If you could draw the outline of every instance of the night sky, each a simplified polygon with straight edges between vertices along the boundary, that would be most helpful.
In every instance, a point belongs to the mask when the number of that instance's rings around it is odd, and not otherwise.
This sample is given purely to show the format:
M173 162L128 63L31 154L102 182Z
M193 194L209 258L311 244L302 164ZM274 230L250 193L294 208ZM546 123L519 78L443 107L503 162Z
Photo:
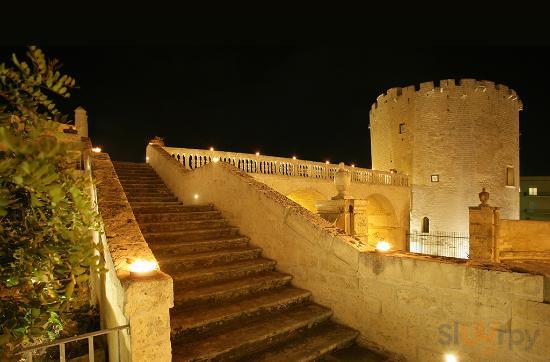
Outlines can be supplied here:
M369 109L377 96L389 88L448 78L472 78L492 80L515 89L524 103L524 111L520 113L521 175L550 175L550 162L546 161L548 132L548 89L550 85L550 47L416 47L404 46L392 48L327 46L241 45L179 45L171 46L42 46L48 56L59 58L64 65L64 71L76 77L80 87L62 109L70 111L80 104L87 109L89 117L89 132L94 145L99 145L116 160L143 161L147 141L154 136L164 137L167 145L194 148L214 147L218 150L252 153L259 151L263 154L286 157L294 155L308 160L354 163L361 167L370 167ZM12 50L22 54L24 47L0 47L0 61L7 61Z

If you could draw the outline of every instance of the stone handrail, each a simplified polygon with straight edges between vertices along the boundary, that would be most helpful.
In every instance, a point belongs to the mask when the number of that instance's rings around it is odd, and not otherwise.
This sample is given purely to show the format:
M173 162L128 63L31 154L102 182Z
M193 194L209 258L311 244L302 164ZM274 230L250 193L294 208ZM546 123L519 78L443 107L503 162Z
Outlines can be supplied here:
M229 163L243 171L250 173L255 173L309 178L318 179L333 179L338 168L338 164L330 164L312 161L261 155L199 149L195 149L171 147L162 147L171 155L176 159L187 169L195 169L214 161L220 161ZM347 166L344 167L352 173L352 182L400 186L408 186L408 177L404 174Z
M150 261L157 261L142 234L108 154L104 153L93 153L90 162L95 186L92 190L103 225L102 230L93 233L94 241L102 250L107 272L101 276L97 292L101 311L102 328L111 328L126 324L130 325L131 334L123 332L115 335L108 335L107 339L109 354L109 360L141 362L156 361L171 361L170 323L169 310L173 305L173 282L170 276L160 271L150 276L132 276L129 270L129 262L135 259L142 259Z
M400 357L412 361L438 361L450 350L449 345L442 343L441 329L458 325L467 329L475 323L497 321L503 330L512 323L523 323L531 334L540 334L530 351L525 351L525 360L544 360L549 354L548 344L543 337L550 335L550 305L545 298L545 277L513 269L507 265L396 252L382 253L369 251L355 239L344 234L327 221L308 211L252 176L226 163L213 163L191 170L186 169L158 145L149 145L146 152L149 164L178 198L186 204L200 204L213 203L233 225L238 226L241 233L249 237L252 245L262 248L262 256L277 261L277 270L293 275L292 285L311 291L315 302L332 309L334 320L359 330L358 343L375 350L394 351L393 361ZM510 350L507 343L499 345L495 336L490 344L461 347L461 354L472 360L487 360L487 350L491 347L491 360L514 360L518 354ZM432 312L419 315L418 311L427 308Z

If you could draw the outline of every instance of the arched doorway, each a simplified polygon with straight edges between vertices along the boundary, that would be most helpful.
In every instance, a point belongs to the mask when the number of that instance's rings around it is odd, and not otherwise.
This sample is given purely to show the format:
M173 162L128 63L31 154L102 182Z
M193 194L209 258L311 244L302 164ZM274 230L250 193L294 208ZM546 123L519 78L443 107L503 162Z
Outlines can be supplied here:
M404 230L400 224L393 206L389 200L384 196L380 194L374 194L367 197L368 234L369 244L375 246L378 241L383 240L388 241L394 249L405 250Z
M321 200L327 200L328 198L324 195L317 191L312 189L304 189L300 190L294 191L285 196L289 197L288 198L297 203L301 206L315 213L318 211L315 206L315 202Z

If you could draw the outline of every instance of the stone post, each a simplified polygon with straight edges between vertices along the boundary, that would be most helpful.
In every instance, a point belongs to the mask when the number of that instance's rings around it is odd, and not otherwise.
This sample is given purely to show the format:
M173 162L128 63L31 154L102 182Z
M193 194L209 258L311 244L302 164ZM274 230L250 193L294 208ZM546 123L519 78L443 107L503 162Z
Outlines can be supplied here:
M163 147L165 146L164 139L160 137L156 136L154 138L149 141L149 145L153 145L155 144L160 146Z
M349 194L349 188L351 180L351 173L344 168L344 164L340 162L338 170L334 178L334 183L338 194L330 200L321 200L316 202L316 207L319 215L339 228L345 231L346 234L357 237L367 244L368 231L367 200L353 199Z
M469 232L470 236L469 253L470 260L493 262L498 262L497 237L500 215L499 207L493 207L488 204L489 193L483 188L482 192L478 195L482 203L474 207L469 207Z
M129 280L123 281L124 293L124 314L129 322L131 336L129 356L131 361L150 361L172 361L170 335L171 331L169 309L173 307L173 290L172 279L164 273L160 273L156 276L143 278L143 280Z
M88 137L88 119L86 110L82 107L80 106L75 109L75 126L80 137Z

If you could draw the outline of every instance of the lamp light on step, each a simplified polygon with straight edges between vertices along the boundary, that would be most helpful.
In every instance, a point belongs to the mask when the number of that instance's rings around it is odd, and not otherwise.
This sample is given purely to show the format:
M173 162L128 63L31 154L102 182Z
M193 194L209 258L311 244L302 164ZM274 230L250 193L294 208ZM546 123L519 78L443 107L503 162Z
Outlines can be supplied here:
M446 362L458 362L458 359L456 355L451 353L447 353L446 355L445 353L444 360Z
M292 159L295 160L298 158L295 156L293 156Z
M220 161L220 158L218 157L213 157L212 160L212 162L216 163Z
M92 152L99 153L103 150L102 149L101 147L94 147L90 150L92 150Z
M214 151L214 147L210 147L209 149L210 151Z
M140 277L149 276L153 275L158 272L159 268L157 262L153 260L135 259L129 264L128 268L132 277Z
M260 152L258 151L254 154L257 156L261 155L260 154Z
M385 252L390 250L391 248L391 244L384 240L380 240L382 241L378 241L376 245L376 250L381 252Z

